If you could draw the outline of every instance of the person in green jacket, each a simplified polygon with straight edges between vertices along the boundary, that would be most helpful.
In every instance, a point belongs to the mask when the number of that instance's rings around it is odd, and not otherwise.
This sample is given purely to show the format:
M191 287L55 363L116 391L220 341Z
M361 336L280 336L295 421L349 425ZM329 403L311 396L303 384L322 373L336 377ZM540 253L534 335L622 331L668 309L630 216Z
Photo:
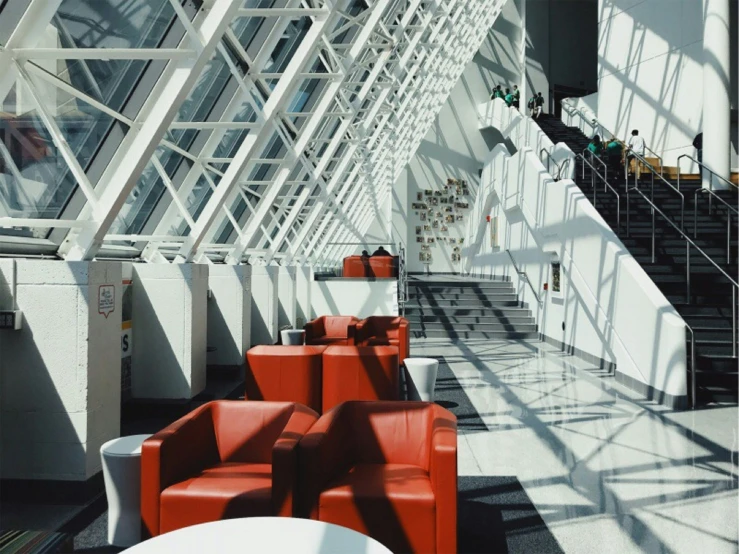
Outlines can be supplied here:
M521 108L520 107L520 92L517 86L515 85L514 84L513 91L513 106L517 109Z
M599 135L595 135L589 144L587 148L591 153L598 157L602 157L604 150L604 146Z
M509 88L506 89L506 95L505 93L504 99L506 103L509 108L513 105L514 97Z
M621 142L614 138L606 143L605 148L605 153L609 170L610 173L612 170L617 179L623 169L623 146Z

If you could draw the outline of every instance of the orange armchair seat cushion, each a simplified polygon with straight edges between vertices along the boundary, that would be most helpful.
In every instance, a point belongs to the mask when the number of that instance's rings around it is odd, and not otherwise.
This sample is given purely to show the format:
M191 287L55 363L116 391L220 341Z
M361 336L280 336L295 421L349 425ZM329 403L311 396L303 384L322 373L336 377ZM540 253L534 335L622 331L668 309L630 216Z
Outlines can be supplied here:
M318 346L260 345L249 350L246 355L246 384L245 399L302 403L317 412L321 412L322 372L322 356L327 346Z
M410 335L409 322L405 318L393 316L371 316L356 324L353 334L357 345L375 346L382 345L388 345L398 347L399 359L401 365L405 359L410 357Z
M301 483L306 483L301 493L300 513L311 518L348 527L378 540L393 552L456 553L457 511L457 448L456 417L436 404L420 402L346 402L322 416L300 443Z
M322 410L324 412L347 400L399 400L399 365L397 348L386 346L373 347L369 346L358 347L354 346L331 346L324 352L323 363Z
M359 319L353 316L322 316L308 323L304 327L306 334L306 345L330 345L334 344L343 345L354 345L353 331L355 326Z
M297 494L297 444L319 416L307 407L292 403L273 402L214 401L203 405L145 441L141 451L141 516L145 535L154 536L188 526L228 518L255 516L293 516Z

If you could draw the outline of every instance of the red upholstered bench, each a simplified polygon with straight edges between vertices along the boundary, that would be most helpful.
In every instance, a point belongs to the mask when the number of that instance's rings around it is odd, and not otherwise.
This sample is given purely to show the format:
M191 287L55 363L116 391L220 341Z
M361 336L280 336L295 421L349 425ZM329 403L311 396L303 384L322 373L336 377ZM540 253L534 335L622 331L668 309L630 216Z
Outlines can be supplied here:
M320 413L321 409L322 381L322 355L327 346L271 346L265 345L252 348L246 353L246 384L245 399L301 403Z
M373 256L369 258L370 276L381 278L390 278L398 276L398 256Z
M349 400L399 400L399 360L397 347L385 346L366 346L362 347L350 346L331 346L323 354L322 410L324 413L339 403Z

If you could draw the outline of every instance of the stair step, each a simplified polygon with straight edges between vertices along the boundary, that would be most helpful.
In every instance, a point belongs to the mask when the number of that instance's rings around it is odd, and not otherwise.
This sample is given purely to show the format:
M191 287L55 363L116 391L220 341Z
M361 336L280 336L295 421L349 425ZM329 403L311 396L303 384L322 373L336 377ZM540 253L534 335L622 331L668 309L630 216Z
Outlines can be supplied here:
M406 316L415 316L422 315L427 316L458 317L463 316L470 317L474 316L495 317L508 317L512 318L523 317L531 317L531 310L521 307L470 308L421 306L415 304L406 304Z
M426 322L422 323L420 328L416 327L417 330L440 330L452 332L470 331L493 332L535 332L537 327L532 321L525 324L517 324L513 325L508 323L482 323L468 324L454 323L432 322Z
M475 293L479 291L485 292L490 291L496 292L499 291L513 291L513 284L509 282L499 282L499 283L470 286L427 286L413 285L409 283L409 292L423 294L466 293Z
M424 315L413 314L405 316L410 323L425 324L440 323L449 325L462 324L480 324L497 323L514 325L534 323L534 319L530 316L496 316L492 315L478 316L458 316L442 314L440 315Z
M412 303L417 306L436 306L444 308L451 307L467 308L486 307L490 308L501 307L525 307L518 300L517 295L513 294L503 294L499 295L489 296L485 299L473 298L475 299L449 299L451 300L439 299L415 298Z
M539 339L539 332L507 332L495 331L491 332L475 331L456 331L437 330L433 329L422 332L414 331L414 336L419 337L424 336L428 338L468 339L512 340L525 339Z

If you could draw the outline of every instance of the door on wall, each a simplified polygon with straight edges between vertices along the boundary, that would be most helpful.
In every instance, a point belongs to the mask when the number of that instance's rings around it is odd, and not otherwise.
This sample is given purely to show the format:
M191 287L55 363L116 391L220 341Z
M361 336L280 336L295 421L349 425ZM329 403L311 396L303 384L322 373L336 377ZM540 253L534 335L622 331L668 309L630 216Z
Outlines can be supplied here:
M550 100L553 104L550 108L550 113L559 119L561 116L561 101L566 98L581 97L594 93L596 91L583 88L579 88L555 84L550 91Z

